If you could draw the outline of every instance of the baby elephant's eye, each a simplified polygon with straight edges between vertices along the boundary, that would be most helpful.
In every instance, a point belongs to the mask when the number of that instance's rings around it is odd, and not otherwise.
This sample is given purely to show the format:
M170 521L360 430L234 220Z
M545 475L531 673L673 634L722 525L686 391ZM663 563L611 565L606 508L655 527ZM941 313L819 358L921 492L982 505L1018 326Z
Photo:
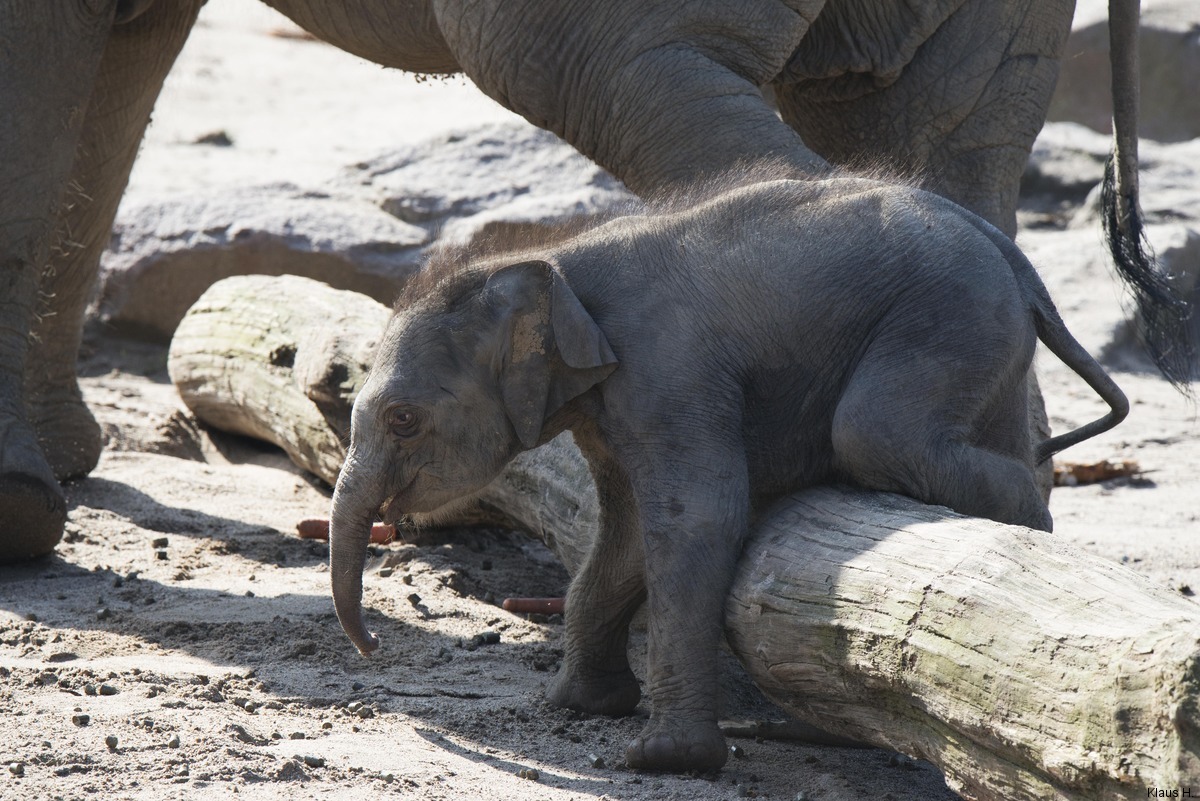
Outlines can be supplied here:
M393 434L402 437L410 437L417 433L419 420L415 411L410 408L398 407L391 410L389 414L389 426Z

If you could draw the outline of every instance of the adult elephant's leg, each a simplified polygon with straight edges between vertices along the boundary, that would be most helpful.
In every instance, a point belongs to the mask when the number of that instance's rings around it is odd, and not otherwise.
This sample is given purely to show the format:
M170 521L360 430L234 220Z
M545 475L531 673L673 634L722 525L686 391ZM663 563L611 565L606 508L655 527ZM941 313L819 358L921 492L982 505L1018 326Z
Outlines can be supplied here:
M1070 29L1075 0L1020 0L1001 2L972 0L947 19L919 49L894 81L881 86L877 76L845 75L775 87L781 115L819 153L835 163L881 165L909 172L928 188L975 212L1011 237L1016 236L1016 211L1020 179L1034 141L1043 123L1057 77L1059 59ZM1050 429L1043 399L1032 367L1029 372L1031 435L1039 441L1049 437ZM1053 478L1049 460L1036 471L1040 491L1048 498Z
M64 497L39 447L29 419L24 380L41 275L48 258L52 231L72 165L92 88L117 4L57 2L53 3L0 3L0 154L0 307L0 562L47 554L60 539L66 514Z
M823 0L808 0L800 14L773 0L753 0L743 3L672 3L637 0L591 4L537 0L441 0L437 5L439 27L465 73L487 94L536 125L553 131L623 180L634 191L643 196L752 163L774 161L784 173L805 174L821 173L827 167L765 102L758 88L779 72L823 4Z
M183 44L199 10L202 0L162 0L129 22L115 25L105 48L57 224L52 237L52 251L41 285L42 306L37 313L25 382L30 417L43 452L56 477L61 480L85 475L95 467L102 447L99 427L83 402L76 379L76 363L85 308L103 249L107 246L113 220L153 106L166 75Z

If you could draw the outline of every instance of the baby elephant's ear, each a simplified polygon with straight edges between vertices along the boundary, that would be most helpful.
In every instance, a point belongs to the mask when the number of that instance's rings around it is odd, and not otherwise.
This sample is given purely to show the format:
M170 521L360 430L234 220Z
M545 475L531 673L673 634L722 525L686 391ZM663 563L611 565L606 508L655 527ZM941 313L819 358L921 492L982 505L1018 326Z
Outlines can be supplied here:
M540 439L545 420L567 403L607 377L617 367L617 361L603 333L559 273L545 261L531 261L504 267L488 278L483 296L500 317L497 334L501 340L496 355L502 397L507 413L524 448L534 447Z

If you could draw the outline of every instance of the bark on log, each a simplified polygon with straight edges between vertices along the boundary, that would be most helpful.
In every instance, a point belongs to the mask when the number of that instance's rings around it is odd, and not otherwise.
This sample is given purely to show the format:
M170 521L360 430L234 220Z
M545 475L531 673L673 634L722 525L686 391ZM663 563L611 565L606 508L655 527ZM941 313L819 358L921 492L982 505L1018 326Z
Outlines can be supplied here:
M1156 790L1200 793L1200 606L1148 582L1138 574L1037 532L966 517L897 496L838 488L817 488L786 498L764 513L748 540L727 605L726 633L734 651L766 694L798 718L828 731L931 760L945 772L948 784L969 799L1146 799ZM169 371L189 407L208 424L265 438L283 447L302 466L332 483L337 471L350 402L388 311L374 301L303 279L249 277L218 282L189 312L172 342ZM543 538L574 573L594 536L598 517L593 488L581 456L566 436L515 461L460 522L501 519ZM277 355L291 348L296 355L290 372Z

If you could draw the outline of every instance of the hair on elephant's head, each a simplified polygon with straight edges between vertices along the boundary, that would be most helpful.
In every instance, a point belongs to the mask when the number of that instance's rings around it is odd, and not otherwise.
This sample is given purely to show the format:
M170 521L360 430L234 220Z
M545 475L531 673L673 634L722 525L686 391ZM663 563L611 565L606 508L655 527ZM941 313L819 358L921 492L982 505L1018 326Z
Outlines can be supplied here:
M354 404L350 448L335 490L331 519L331 573L335 607L345 632L364 655L377 647L379 640L365 629L361 614L362 573L371 524L381 509L388 521L415 514L426 515L473 495L492 481L516 454L539 444L545 438L547 419L609 375L616 367L616 358L599 328L557 270L545 261L526 261L494 268L468 268L451 273L420 293L409 292L389 323L369 377Z

